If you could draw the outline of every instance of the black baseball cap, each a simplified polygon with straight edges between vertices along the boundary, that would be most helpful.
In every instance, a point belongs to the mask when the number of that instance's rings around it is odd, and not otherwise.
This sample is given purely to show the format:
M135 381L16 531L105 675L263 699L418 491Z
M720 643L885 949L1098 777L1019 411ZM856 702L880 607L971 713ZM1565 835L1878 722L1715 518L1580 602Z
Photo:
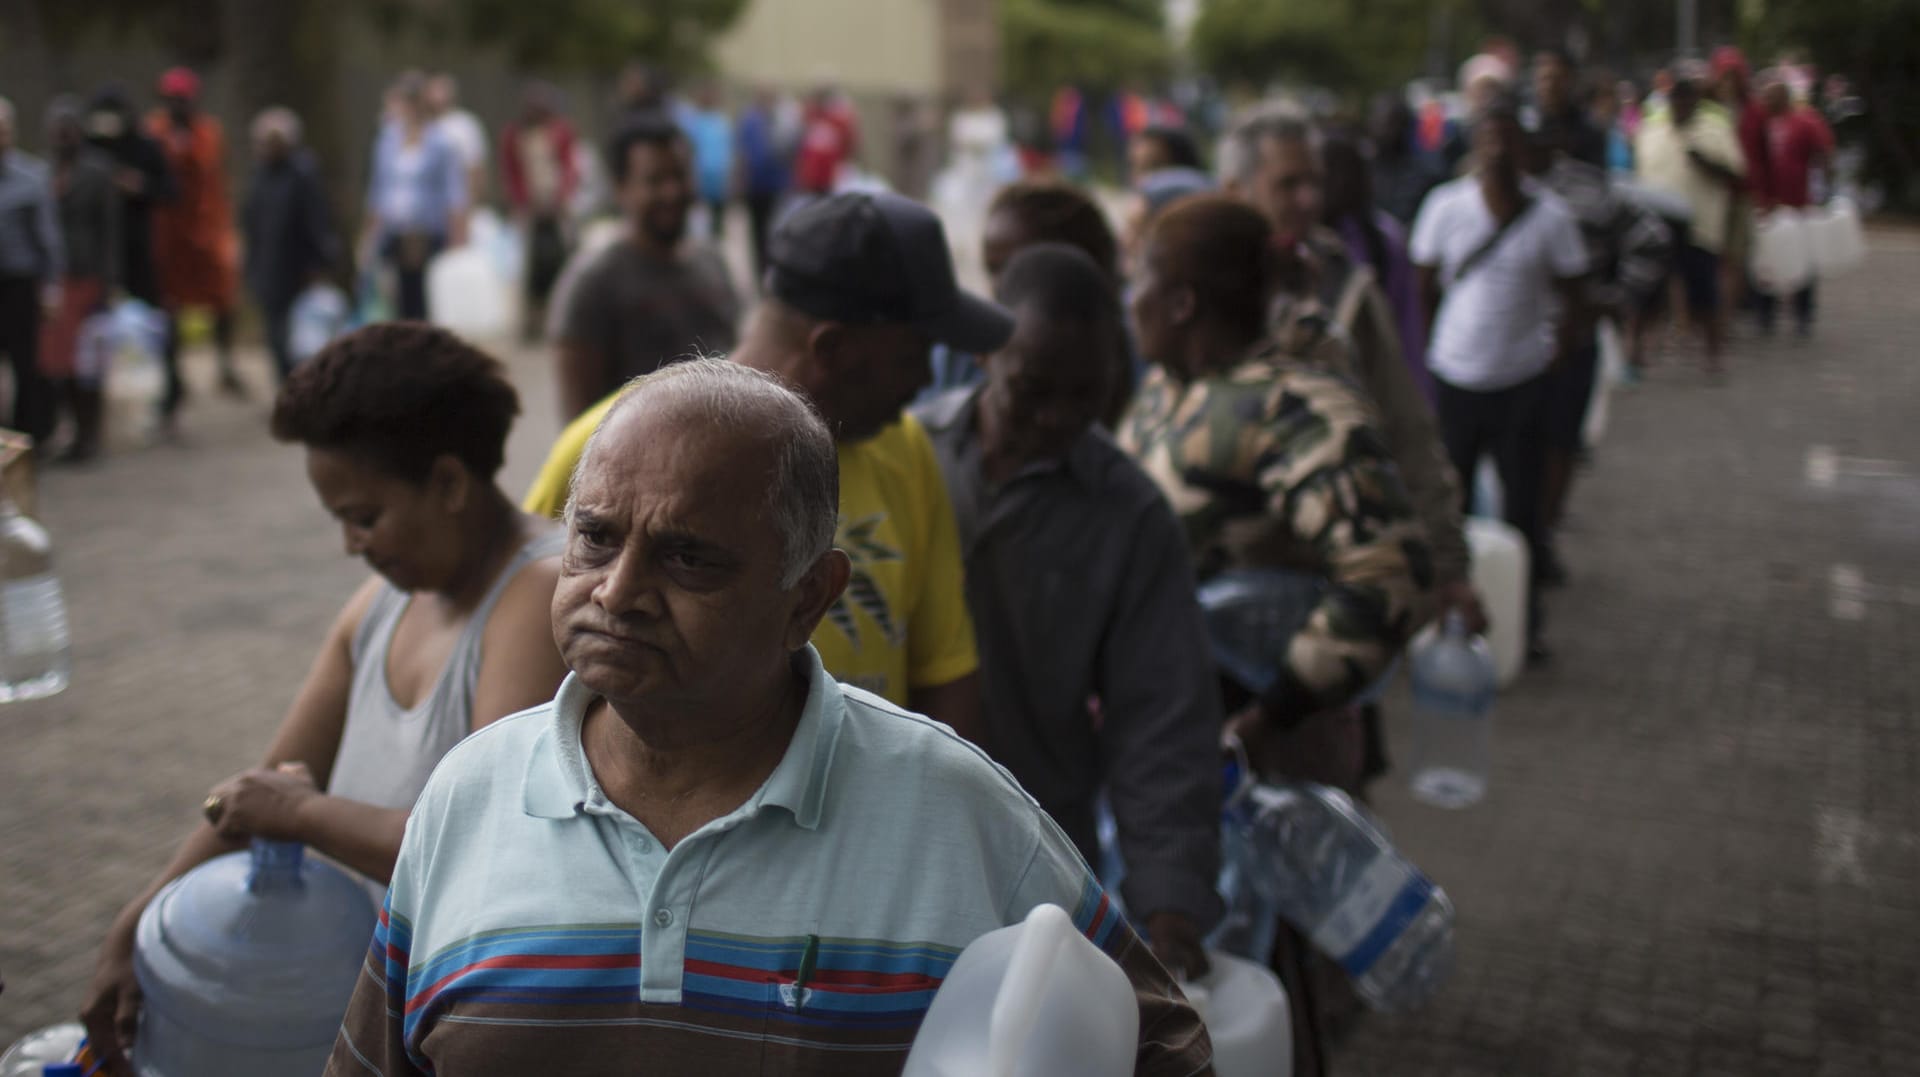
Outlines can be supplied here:
M984 355L1001 349L1014 332L1014 316L995 303L961 290L957 285L942 223L927 206L891 192L850 192L825 197L794 210L778 224L769 240L766 291L778 300L812 317L857 324L912 324L934 340L961 351Z

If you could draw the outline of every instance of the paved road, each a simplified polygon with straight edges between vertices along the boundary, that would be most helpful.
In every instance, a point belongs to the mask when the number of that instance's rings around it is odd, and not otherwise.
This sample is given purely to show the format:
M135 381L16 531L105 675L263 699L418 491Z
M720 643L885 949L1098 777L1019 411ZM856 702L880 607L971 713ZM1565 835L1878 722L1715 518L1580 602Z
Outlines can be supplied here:
M1916 640L1920 640L1920 368L1912 362L1920 240L1887 238L1866 271L1826 298L1826 318L1813 344L1741 342L1730 385L1715 388L1677 362L1616 403L1611 431L1580 491L1564 546L1576 581L1555 599L1557 662L1502 699L1492 795L1479 807L1453 814L1413 805L1394 784L1381 789L1380 808L1399 840L1453 895L1460 909L1460 969L1447 995L1427 1014L1368 1024L1339 1060L1342 1074L1859 1074L1911 1072L1920 1054L1920 871ZM163 861L212 782L252 762L280 717L329 619L361 574L307 488L298 455L263 436L265 404L219 401L203 388L186 419L195 444L118 456L90 471L49 475L43 495L72 601L77 683L61 698L0 709L0 1040L72 1012L89 971L93 941L122 900ZM520 489L554 427L543 362L529 355L511 363L529 400L509 453L508 486Z

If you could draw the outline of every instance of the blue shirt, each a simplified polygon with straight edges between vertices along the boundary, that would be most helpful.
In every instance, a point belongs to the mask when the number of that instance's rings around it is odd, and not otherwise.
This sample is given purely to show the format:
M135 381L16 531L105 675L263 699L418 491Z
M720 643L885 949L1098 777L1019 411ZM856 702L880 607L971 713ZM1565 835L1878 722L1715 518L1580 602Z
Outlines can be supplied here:
M702 198L708 201L723 201L729 193L733 163L733 137L732 122L725 112L718 110L689 109L682 117L682 124L692 149L697 184Z
M742 112L738 122L738 141L747 193L759 195L776 195L784 192L790 184L790 164L780 149L776 135L774 117L766 110L754 106Z
M1141 1008L1140 1073L1194 1073L1210 1053L1197 1018L1110 902L1063 834L1005 772L946 727L828 678L811 646L795 657L808 682L807 701L781 762L741 807L700 827L669 850L599 787L580 741L583 719L595 694L571 675L552 702L500 721L466 739L442 760L413 810L369 958L327 1072L602 1073L617 1059L647 1058L662 1072L689 1072L694 1049L704 1072L758 1072L778 1057L777 1072L896 1073L935 992L962 948L985 932L1022 921L1038 903L1056 903L1133 978ZM798 972L809 950L816 956L805 983Z
M375 142L366 205L367 212L378 221L381 239L397 234L422 233L443 237L449 233L454 216L466 208L468 197L466 170L456 147L437 126L429 125L412 148L404 143L401 125L391 122L384 124Z

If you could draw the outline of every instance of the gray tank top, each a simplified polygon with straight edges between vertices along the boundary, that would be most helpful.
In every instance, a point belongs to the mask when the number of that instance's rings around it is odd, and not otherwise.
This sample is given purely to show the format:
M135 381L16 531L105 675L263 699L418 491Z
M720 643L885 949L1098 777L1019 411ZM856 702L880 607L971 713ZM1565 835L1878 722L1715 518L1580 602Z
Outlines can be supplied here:
M530 562L560 553L564 545L565 532L547 531L526 542L500 573L463 630L431 690L411 708L402 708L394 699L385 672L395 630L411 596L383 582L350 643L353 674L345 726L330 778L328 794L391 809L411 809L438 760L470 732L473 701L482 659L482 640L490 612L511 580Z

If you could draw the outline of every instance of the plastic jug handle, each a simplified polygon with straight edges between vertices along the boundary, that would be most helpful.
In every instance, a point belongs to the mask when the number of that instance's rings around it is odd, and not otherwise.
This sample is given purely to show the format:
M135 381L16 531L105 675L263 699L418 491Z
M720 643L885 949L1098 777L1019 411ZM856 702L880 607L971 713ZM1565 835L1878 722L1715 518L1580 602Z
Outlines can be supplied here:
M994 1077L1011 1077L1034 1029L1052 966L1059 960L1063 946L1076 932L1067 913L1057 905L1043 904L1032 909L1025 922L1026 927L1014 950L989 1018L988 1065L986 1073Z

